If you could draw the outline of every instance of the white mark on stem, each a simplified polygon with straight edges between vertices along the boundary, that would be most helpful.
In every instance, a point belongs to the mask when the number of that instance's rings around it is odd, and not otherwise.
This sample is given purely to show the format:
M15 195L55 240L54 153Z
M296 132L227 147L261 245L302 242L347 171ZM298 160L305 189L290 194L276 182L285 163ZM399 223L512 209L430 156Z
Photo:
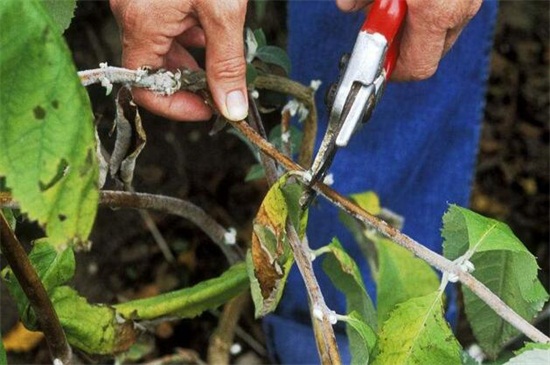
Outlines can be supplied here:
M237 232L235 228L233 227L231 227L225 232L224 237L224 243L228 245L232 245L236 244L236 234Z
M318 89L322 83L322 81L320 80L311 80L310 85L310 87L314 92L318 90Z
M324 184L330 186L334 184L334 176L331 172L324 177L323 182Z
M320 321L322 321L324 318L323 312L321 308L319 306L315 306L312 313L313 313L313 317Z

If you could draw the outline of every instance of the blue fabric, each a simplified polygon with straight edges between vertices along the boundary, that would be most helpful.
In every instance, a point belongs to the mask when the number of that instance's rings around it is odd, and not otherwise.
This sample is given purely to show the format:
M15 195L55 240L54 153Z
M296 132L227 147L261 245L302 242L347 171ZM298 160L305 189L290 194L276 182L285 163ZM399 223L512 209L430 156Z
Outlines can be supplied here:
M482 8L441 63L437 74L427 81L406 83L390 83L370 122L353 136L349 146L339 151L330 171L334 176L336 190L345 194L373 190L379 194L382 205L405 217L404 232L433 250L440 252L442 240L440 236L441 218L449 203L467 206L471 187L488 73L488 63L497 8L497 1L484 1ZM345 14L338 11L333 1L290 1L288 5L289 17L289 50L293 67L292 77L306 84L315 78L324 82L317 94L317 104L319 108L319 142L326 127L327 116L323 100L326 87L337 78L337 67L340 56L352 49L357 32L364 18L363 13ZM300 364L317 363L318 359L308 313L306 290L297 270L293 269L289 278L282 301L276 314L267 317L264 322L274 360L284 364ZM338 211L320 198L318 205L310 210L310 222L308 228L309 243L313 247L326 245L334 235L340 239L350 254L357 260L373 299L375 291L366 262L354 240L338 220ZM345 303L341 294L334 289L318 265L316 270L328 306L338 313L344 313ZM338 327L339 344L344 364L350 360L342 326ZM455 312L455 306L451 305L448 311Z

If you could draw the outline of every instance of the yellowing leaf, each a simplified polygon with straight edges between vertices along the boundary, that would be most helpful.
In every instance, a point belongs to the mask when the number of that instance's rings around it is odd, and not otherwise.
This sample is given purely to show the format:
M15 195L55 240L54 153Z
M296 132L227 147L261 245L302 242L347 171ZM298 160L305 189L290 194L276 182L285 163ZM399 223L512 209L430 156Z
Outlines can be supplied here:
M287 221L292 222L301 236L305 230L307 217L297 203L302 189L295 183L287 183L289 177L285 175L271 187L264 199L254 220L251 249L247 255L247 268L251 284L252 294L256 309L255 313L256 317L261 317L274 310L280 299L289 272L294 260L286 235L286 227Z
M369 213L373 215L377 215L381 213L381 208L379 198L377 194L372 191L366 191L366 192L354 194L350 195L350 197L356 204Z
M448 324L443 317L442 302L442 293L437 291L427 295L411 299L399 305L390 315L389 319L383 324L379 339L379 352L374 362L375 365L396 364L402 365L415 364L421 365L430 364L461 365L460 345L454 336Z
M30 331L23 326L22 322L18 322L2 339L6 351L19 352L26 352L32 350L41 342L44 337L43 333L41 332Z

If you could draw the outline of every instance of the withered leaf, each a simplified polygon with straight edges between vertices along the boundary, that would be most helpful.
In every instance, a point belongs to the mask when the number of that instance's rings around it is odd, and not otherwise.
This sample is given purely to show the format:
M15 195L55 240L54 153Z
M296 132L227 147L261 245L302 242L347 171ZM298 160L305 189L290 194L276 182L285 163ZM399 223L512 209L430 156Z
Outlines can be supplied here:
M114 127L116 130L116 136L115 145L109 163L110 173L111 177L122 183L126 190L130 190L133 178L136 160L144 147L146 142L146 135L141 122L141 118L137 106L133 103L131 93L129 89L124 87L119 90L116 100L116 116L114 122Z
M256 317L261 317L273 311L276 307L282 295L288 274L294 262L294 258L286 234L286 224L288 220L298 216L306 216L302 211L294 211L301 208L292 201L298 200L301 192L296 183L288 183L289 178L286 174L274 184L265 197L254 220L251 248L247 256L247 262L249 277L251 282L252 294L256 309L255 313ZM304 230L299 227L299 232L304 232Z

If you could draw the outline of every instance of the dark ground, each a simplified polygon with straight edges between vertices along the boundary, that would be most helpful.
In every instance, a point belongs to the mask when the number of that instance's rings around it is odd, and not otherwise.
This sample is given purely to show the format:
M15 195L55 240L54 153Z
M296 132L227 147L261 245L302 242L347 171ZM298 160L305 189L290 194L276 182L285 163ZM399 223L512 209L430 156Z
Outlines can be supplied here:
M549 35L549 3L540 1L508 1L502 3L495 41L486 111L472 202L473 209L483 214L506 222L538 258L543 281L548 288L549 270ZM78 255L78 272L74 284L90 301L107 302L150 295L195 283L219 274L224 270L225 260L215 245L201 232L188 222L170 216L151 214L177 257L177 264L171 265L166 262L138 214L128 210L113 211L100 209L92 239L94 243L92 252ZM136 190L175 196L193 201L224 225L236 227L243 243L248 240L251 220L264 192L262 183L242 183L248 168L254 161L247 147L234 137L222 133L209 138L210 124L183 124L168 122L144 113L143 118L149 141L138 161L135 182ZM118 65L120 52L116 25L111 17L107 2L81 2L75 20L66 35L79 70L94 68L101 62ZM196 350L204 359L208 337L216 327L216 313L207 313L194 320L186 320L157 326L155 330L154 351L146 358L151 359L174 352L176 347ZM101 131L109 130L114 110L112 98L104 96L104 88L90 87L90 93ZM275 2L262 26L273 42L284 44L284 33L278 21L282 16L282 2ZM48 363L47 349L43 343L29 353L9 356L13 363ZM2 333L6 333L16 320L13 304L2 286ZM251 310L247 310L240 323L243 329L261 342L260 328L252 319ZM465 344L470 339L468 330L461 325L459 335ZM250 347L239 339L250 356ZM260 357L256 357L248 364L260 362Z

